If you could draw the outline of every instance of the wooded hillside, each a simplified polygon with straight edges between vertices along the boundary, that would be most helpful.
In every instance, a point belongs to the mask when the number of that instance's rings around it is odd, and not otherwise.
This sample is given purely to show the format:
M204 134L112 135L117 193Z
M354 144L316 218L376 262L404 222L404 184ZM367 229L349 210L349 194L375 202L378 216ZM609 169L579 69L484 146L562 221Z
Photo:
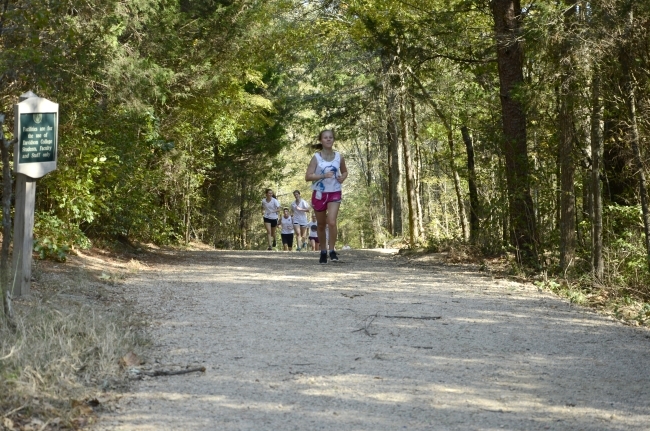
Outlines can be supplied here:
M354 247L376 247L393 242L437 250L454 243L470 245L485 256L512 254L516 266L582 279L587 284L625 287L625 295L650 297L650 215L645 174L650 132L650 2L626 0L527 2L516 0L319 0L131 0L3 0L0 5L0 112L5 114L4 135L10 141L13 128L13 105L27 89L60 104L58 169L37 182L36 237L47 256L62 246L87 247L94 242L137 241L164 244L200 241L219 247L265 249L260 203L265 186L275 188L283 205L290 204L292 189L299 187L306 198L310 186L301 180L319 129L333 128L351 171L341 215L342 241Z

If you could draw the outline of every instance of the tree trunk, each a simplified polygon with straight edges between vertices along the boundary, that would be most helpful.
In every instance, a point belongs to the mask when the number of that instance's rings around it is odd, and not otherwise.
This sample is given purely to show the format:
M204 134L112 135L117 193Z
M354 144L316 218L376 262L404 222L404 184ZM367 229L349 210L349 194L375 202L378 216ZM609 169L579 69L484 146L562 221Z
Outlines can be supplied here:
M574 123L573 116L574 105L573 100L575 91L572 50L570 40L570 33L576 6L568 8L564 13L565 30L560 51L560 66L559 111L558 115L559 131L559 137L558 156L560 164L560 269L565 272L575 259L576 237L576 215L574 182L575 178L575 170L573 154L574 138Z
M473 140L466 126L462 126L461 129L462 136L466 147L467 157L468 180L469 190L470 207L469 211L470 215L470 242L474 243L477 241L480 227L479 215L479 205L478 192L476 180L475 163L474 157Z
M389 166L390 154L387 129L385 130L378 129L376 132L376 137L379 144L379 155L387 155L386 163L380 163L381 171L378 178L379 186L381 192L377 200L379 207L378 215L376 223L373 227L375 234L375 238L380 238L383 227L388 232L392 232L392 211L390 203L390 190L388 178L388 172L383 168ZM380 124L387 124L386 120L382 118Z
M584 248L588 246L587 242L590 237L589 233L584 230L582 221L588 220L593 221L593 202L591 186L591 161L586 159L585 170L581 172L582 194L582 204L581 219L577 219L577 236L578 244Z
M464 241L469 241L469 235L468 226L462 188L459 174L455 164L455 145L451 127L447 131L447 138L450 151L450 167L452 171L454 184L458 205L458 216Z
M415 182L415 186L414 186L417 211L417 215L418 231L420 236L424 236L423 217L421 185L420 177L422 168L420 151L418 127L416 112L415 101L413 97L410 97L411 114L412 118L413 142L415 150L414 166Z
M633 25L633 10L631 6L628 16L628 28L623 47L620 52L625 84L625 101L627 106L630 131L630 142L634 157L635 166L637 170L639 185L640 202L641 204L645 238L648 268L650 271L650 211L648 205L647 186L642 157L639 144L639 135L636 111L636 81L633 72L633 55L631 46Z
M0 319L0 323L5 322L13 327L13 316L10 292L13 290L11 284L12 279L9 268L9 248L12 237L11 208L12 180L10 162L10 151L11 143L4 138L4 114L0 114L0 147L2 159L3 181L2 212L3 219L2 223L3 227L2 234L3 236L0 257L0 294L2 297L2 305Z
M508 190L510 230L512 234L512 245L516 248L518 261L523 263L537 265L539 261L538 239L532 197L530 191L530 180L526 133L526 118L524 108L512 93L523 83L523 49L520 41L521 33L521 8L519 0L493 0L491 4L497 42L497 57L500 85L500 93L504 139L502 148L506 164L506 181Z
M415 185L412 158L410 148L410 143L408 137L408 127L407 123L404 95L403 93L400 102L400 116L401 134L402 148L404 156L404 164L406 180L407 201L408 205L409 225L409 237L410 245L413 249L416 245L418 236L417 225L417 213L415 193Z
M366 137L366 171L367 169L366 176L366 185L369 189L372 184L372 173L373 171L372 160L371 143L370 130L368 127Z
M633 153L638 176L640 200L641 204L647 255L648 265L650 271L650 212L648 204L647 189L647 185L642 157L639 144L639 136L636 113L636 103L634 89L630 89L628 93L628 100L627 100L631 133L630 141Z
M240 180L240 198L239 221L239 240L241 249L246 249L248 245L247 236L247 225L248 215L246 210L247 194L247 182L245 177Z
M389 90L387 108L387 133L389 148L388 154L389 168L389 197L391 213L390 232L392 236L399 236L403 234L401 197L400 190L400 184L399 135L397 123L395 118L396 110L396 105L395 96L391 88Z
M593 210L592 221L592 272L594 279L594 283L603 281L604 270L603 253L603 222L602 218L603 212L602 194L600 177L601 175L603 151L603 106L600 93L601 85L600 70L595 66L592 79L592 92L591 96L592 100L591 121L591 158L592 168L591 172L592 206Z
M185 226L185 231L184 236L185 244L189 244L190 240L190 233L191 213L190 215L191 207L191 202L190 197L191 189L191 185L189 173L187 177L186 191L187 195L185 201L185 218L184 222Z
M569 94L562 94L561 99L559 118L559 132L560 138L559 145L560 177L560 267L564 272L572 262L575 256L576 238L576 223L575 194L574 186L575 174L574 159L573 161L574 126L572 118L572 104L569 99L573 96Z

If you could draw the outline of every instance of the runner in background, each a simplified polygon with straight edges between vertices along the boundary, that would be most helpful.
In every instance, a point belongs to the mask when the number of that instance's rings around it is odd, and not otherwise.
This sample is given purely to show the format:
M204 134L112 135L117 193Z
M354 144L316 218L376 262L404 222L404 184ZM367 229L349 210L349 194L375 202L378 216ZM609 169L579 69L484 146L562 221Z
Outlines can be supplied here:
M301 194L299 190L295 190L293 193L295 200L291 205L291 210L296 238L296 243L297 251L307 248L307 227L308 223L307 214L311 208L305 200L301 198Z
M310 248L313 251L317 251L318 249L317 247L319 242L318 235L317 221L315 213L312 213L311 221L308 225L309 236Z
M289 213L289 208L283 208L283 215L281 219L281 234L283 249L285 251L292 251L293 246L294 232L294 223L292 218Z
M268 246L267 250L272 250L272 247L276 247L276 239L275 239L278 217L281 207L279 202L274 196L272 189L266 189L265 193L266 197L262 200L263 218L264 224L267 231Z

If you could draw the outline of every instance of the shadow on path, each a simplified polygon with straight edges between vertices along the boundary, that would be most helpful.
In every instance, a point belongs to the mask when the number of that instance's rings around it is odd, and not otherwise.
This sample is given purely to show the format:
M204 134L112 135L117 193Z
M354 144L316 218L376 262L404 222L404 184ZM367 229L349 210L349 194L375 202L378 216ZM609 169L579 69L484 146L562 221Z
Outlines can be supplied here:
M127 396L120 413L107 416L98 428L108 430L393 430L397 429L456 430L548 430L650 430L650 332L626 327L524 284L494 280L459 267L416 268L398 264L389 254L372 251L342 252L340 264L318 265L316 253L287 253L219 251L179 253L129 282L138 305L153 317L155 346L150 360L165 364L201 364L209 369L205 374L155 378L137 383L135 394Z

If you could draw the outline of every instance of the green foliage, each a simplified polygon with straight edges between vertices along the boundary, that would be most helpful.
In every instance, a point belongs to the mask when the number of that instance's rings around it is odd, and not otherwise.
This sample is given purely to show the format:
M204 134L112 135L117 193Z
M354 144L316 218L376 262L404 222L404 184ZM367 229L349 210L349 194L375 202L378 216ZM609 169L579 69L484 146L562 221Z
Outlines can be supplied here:
M35 239L33 247L34 252L38 254L41 260L47 259L51 259L60 262L65 262L67 259L67 255L69 251L69 247L65 245L60 246L49 238Z
M64 222L55 215L51 213L45 213L41 212L36 214L34 228L34 251L38 254L40 259L52 259L61 262L65 261L71 248L76 248L85 249L90 247L91 243L77 225Z
M645 290L650 277L647 270L648 266L644 240L640 206L624 206L612 204L606 207L604 213L604 236L606 240L605 254L606 268L607 283L615 286L631 286Z
M429 236L427 242L426 246L426 250L431 253L436 253L445 252L449 250L457 241L457 239L451 238L438 238L433 236Z
M650 303L644 303L639 311L638 320L644 323L648 321L650 321Z
M534 284L540 289L550 290L556 294L567 298L571 302L580 305L587 305L588 301L587 292L582 289L578 286L573 285L564 280L559 282L555 280L550 279L547 281L539 281Z

